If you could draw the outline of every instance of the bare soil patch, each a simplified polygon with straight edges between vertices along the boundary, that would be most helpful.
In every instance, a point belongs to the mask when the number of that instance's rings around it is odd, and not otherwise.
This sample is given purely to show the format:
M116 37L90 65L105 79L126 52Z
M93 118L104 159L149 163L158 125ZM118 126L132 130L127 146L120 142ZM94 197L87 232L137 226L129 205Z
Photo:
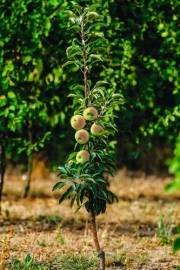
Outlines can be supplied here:
M98 232L101 245L106 253L106 263L107 269L142 269L151 270L159 269L166 270L177 269L180 265L179 254L173 254L171 244L172 240L176 237L176 228L180 223L180 192L176 192L169 194L164 191L165 185L172 180L170 177L163 178L152 176L147 176L142 173L132 174L124 170L120 170L117 174L114 179L110 179L110 187L120 198L119 202L112 205L108 205L107 212L97 217ZM27 199L23 199L23 190L25 183L18 177L7 175L5 181L2 209L4 209L0 218L0 261L4 260L4 257L12 256L22 259L29 254L38 261L49 262L68 254L82 255L95 260L96 254L91 236L91 232L88 220L88 215L83 208L78 213L74 214L75 209L70 209L68 200L61 205L57 204L61 193L60 191L52 192L52 188L59 179L53 174L49 174L48 178L39 179L32 182L30 194ZM168 243L165 243L163 235L167 236ZM59 266L55 269L66 269ZM162 236L158 236L161 231Z

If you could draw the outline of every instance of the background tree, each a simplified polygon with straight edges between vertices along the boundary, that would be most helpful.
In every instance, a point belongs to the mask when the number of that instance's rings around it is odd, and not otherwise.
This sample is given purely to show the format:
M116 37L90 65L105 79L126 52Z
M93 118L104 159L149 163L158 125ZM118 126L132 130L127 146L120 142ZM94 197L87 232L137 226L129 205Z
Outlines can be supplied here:
M127 102L121 107L115 106L118 117L115 121L119 129L115 139L111 144L115 149L118 167L126 166L133 169L142 169L149 172L165 171L164 160L172 154L174 142L179 130L179 110L180 99L178 77L179 77L178 64L179 30L178 24L179 10L178 2L172 1L155 0L147 2L141 1L99 1L107 26L103 31L107 39L106 46L109 54L103 54L104 60L102 69L97 66L91 78L95 81L99 75L102 80L107 79L117 89L121 89ZM0 45L1 49L0 60L1 73L0 78L0 119L1 133L3 137L1 141L6 149L6 156L20 164L24 159L24 153L17 155L23 149L29 152L32 148L28 142L28 119L32 119L33 149L38 149L46 132L52 132L48 134L50 141L46 140L45 149L48 153L49 165L56 168L57 158L59 164L65 157L67 151L73 150L73 139L70 145L62 143L63 137L73 138L66 121L72 114L76 101L72 105L66 95L71 84L78 82L79 78L76 72L76 67L71 66L67 69L62 70L61 65L65 62L64 49L70 45L72 35L67 30L66 19L68 15L62 12L63 8L68 8L70 2L64 1L60 3L54 0L46 1L14 1L2 0L0 4ZM96 4L95 0L91 1L87 0L81 4Z

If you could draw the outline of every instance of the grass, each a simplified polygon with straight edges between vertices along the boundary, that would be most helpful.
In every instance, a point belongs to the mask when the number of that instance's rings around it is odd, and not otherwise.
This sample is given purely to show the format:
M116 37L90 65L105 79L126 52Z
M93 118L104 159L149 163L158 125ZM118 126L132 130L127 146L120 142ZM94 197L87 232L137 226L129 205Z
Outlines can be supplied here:
M24 269L42 270L47 269L56 269L69 270L73 269L94 270L98 269L99 261L97 257L92 239L87 213L82 209L75 216L73 210L69 208L68 200L61 205L58 204L59 191L55 192L51 192L53 186L58 179L57 178L41 179L32 182L32 192L28 199L22 199L24 181L16 179L12 180L10 175L5 180L5 185L2 208L3 212L0 218L0 269L11 269L15 270ZM121 170L115 178L110 180L111 184L111 188L120 198L120 202L108 206L107 213L99 216L97 220L98 224L98 232L100 243L106 254L106 269L142 269L151 270L156 268L165 270L176 269L180 266L179 254L173 254L171 244L172 240L175 236L174 232L174 228L178 228L180 219L180 205L179 198L180 194L177 192L170 194L164 193L164 187L170 180L170 178L163 179L152 176L147 177L143 175L133 176L129 176L127 172Z

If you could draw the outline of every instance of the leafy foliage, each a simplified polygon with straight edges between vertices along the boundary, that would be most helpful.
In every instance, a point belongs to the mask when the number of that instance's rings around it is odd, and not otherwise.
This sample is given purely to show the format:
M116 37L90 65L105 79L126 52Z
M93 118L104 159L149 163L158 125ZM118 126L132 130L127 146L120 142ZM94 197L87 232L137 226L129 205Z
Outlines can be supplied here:
M180 102L178 54L179 42L179 28L178 24L179 8L177 1L151 1L147 2L117 0L105 1L99 0L98 5L102 6L103 21L100 15L98 25L95 20L89 27L89 31L93 33L98 30L96 38L97 45L92 50L90 60L99 61L92 68L91 79L93 84L98 80L111 82L111 87L121 90L126 101L122 106L115 105L117 116L114 121L120 128L114 139L111 150L116 152L118 165L126 165L146 169L150 167L154 170L156 166L166 158L166 152L161 153L166 148L171 149L179 130L179 106ZM57 158L63 160L65 156L65 152L73 150L73 144L63 142L63 148L60 140L67 136L73 138L67 123L69 118L81 97L75 89L71 88L71 95L76 95L73 100L73 105L67 97L71 85L79 83L79 73L75 73L79 67L72 64L62 70L62 64L66 62L64 48L73 46L70 40L78 38L79 25L67 22L68 13L64 13L64 8L69 9L71 4L69 0L59 4L57 0L44 1L19 1L2 0L0 4L0 46L1 50L0 59L1 72L0 77L0 130L3 135L2 143L6 145L6 152L11 159L21 162L23 153L29 154L33 151L48 146L51 151L47 150L51 161ZM28 131L30 124L33 137L33 142L29 144ZM85 0L85 4L98 4L96 0ZM71 47L67 52L72 57L68 60L73 62L73 52ZM101 37L100 30L102 26L105 39ZM101 51L101 60L95 57ZM91 14L91 21L97 15ZM72 27L72 31L67 30L68 26ZM150 162L146 159L150 153ZM73 29L77 32L76 37L73 33ZM76 50L76 56L81 57ZM160 150L160 155L155 151ZM62 155L57 155L60 150ZM115 146L115 141L119 142ZM156 158L151 157L156 154Z
M175 180L167 185L166 188L167 191L178 190L180 189L180 138L179 136L175 145L174 156L173 158L168 160L167 163L169 166L169 172L175 176Z
M118 197L106 188L109 186L107 179L108 174L112 176L116 169L114 159L108 155L108 149L109 143L108 136L114 134L117 130L114 120L115 117L113 109L114 105L121 103L123 99L122 95L118 93L114 93L114 89L105 87L109 84L105 81L97 81L93 83L90 77L94 67L98 62L102 62L102 56L98 53L103 49L105 52L105 47L99 47L99 41L104 40L103 33L95 29L102 27L102 16L97 12L98 4L83 8L75 2L71 2L75 11L67 10L72 25L70 29L78 32L79 37L73 39L72 44L66 50L67 60L62 67L73 64L80 70L83 76L84 85L73 85L72 89L73 91L68 95L77 101L74 115L82 115L86 108L92 108L98 112L98 116L90 120L89 118L93 117L93 113L89 111L85 129L90 135L90 139L84 144L80 144L76 143L74 151L87 150L91 157L88 161L79 163L76 159L77 152L71 153L68 157L65 165L59 167L59 177L62 179L67 179L67 181L57 183L52 190L60 189L66 185L70 185L58 202L62 203L66 198L70 199L71 208L76 200L78 211L83 204L88 212L92 211L97 215L106 211L106 203L113 203L115 199L118 202ZM91 128L93 123L99 125L105 131L98 137L91 133Z

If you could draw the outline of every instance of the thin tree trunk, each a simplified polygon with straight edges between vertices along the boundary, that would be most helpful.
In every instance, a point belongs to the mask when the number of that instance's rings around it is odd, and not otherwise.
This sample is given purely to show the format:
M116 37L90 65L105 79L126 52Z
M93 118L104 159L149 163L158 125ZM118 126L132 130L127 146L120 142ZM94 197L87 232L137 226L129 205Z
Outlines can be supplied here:
M31 153L28 158L28 167L27 176L27 180L24 193L24 198L27 198L30 188L31 181L32 169L33 158L33 154Z
M101 250L98 238L96 224L96 218L95 214L93 210L91 210L90 215L90 220L91 226L93 237L94 242L97 253L98 251L98 256L100 259L100 270L105 270L105 252L102 250Z
M24 198L27 198L30 188L31 180L32 171L33 161L33 154L32 151L28 157L28 165L27 176L27 180L24 193ZM30 144L32 144L32 135L31 126L30 124L28 131L28 139Z
M1 140L0 147L0 215L2 212L2 195L4 182L5 168L5 145L4 147L2 140L3 142L3 136L0 136L0 142Z

